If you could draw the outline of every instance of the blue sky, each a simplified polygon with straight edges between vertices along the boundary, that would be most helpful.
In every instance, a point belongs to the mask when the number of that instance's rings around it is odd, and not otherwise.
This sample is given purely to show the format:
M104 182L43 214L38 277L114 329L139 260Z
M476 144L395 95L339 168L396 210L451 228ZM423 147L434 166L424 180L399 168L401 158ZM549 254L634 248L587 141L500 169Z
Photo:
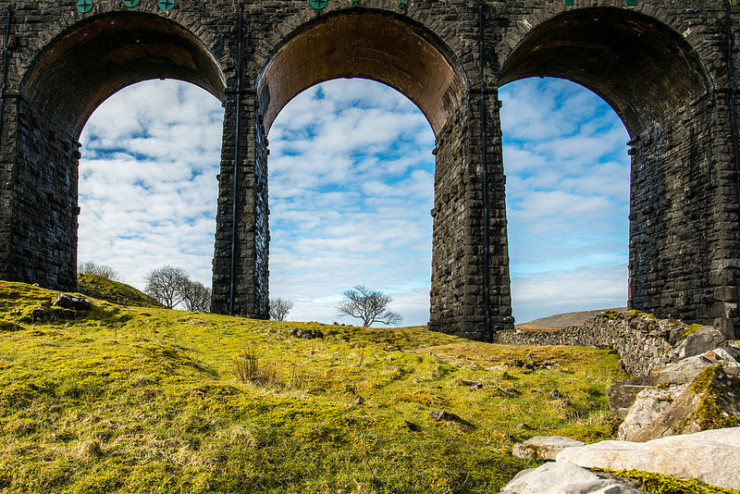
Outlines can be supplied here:
M289 299L296 303L288 319L351 322L338 316L335 309L344 290L359 282L393 295L393 309L405 316L403 324L424 324L428 319L430 278L434 159L434 137L428 122L411 102L390 88L368 80L333 80L305 91L287 105L270 130L270 296ZM628 135L615 113L593 93L562 80L530 79L505 86L501 92L513 300L517 323L559 312L626 305L627 224L629 185ZM199 88L174 80L144 82L124 89L102 104L90 119L81 136L79 258L113 266L129 284L142 288L147 271L166 264L183 266L194 279L210 285L223 111L217 100Z

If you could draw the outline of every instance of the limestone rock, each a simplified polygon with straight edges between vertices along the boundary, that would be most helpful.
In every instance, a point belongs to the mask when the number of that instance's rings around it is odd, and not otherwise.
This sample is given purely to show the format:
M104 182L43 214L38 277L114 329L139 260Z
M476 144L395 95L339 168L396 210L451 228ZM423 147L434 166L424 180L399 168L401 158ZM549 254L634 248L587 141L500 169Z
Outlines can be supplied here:
M699 355L718 347L727 340L722 331L711 326L703 326L696 332L686 337L676 349L676 353L679 358L684 358Z
M30 315L31 322L42 322L52 320L53 316L50 310L42 306L38 306L33 309Z
M586 444L583 442L560 436L535 436L521 443L514 445L512 452L513 456L525 459L535 459L554 460L558 453L564 449L570 447L578 447Z
M64 293L60 293L54 300L52 303L53 306L59 307L67 309L78 310L83 310L83 311L91 309L92 305L88 299L75 297Z
M618 440L643 441L675 434L696 432L710 428L700 412L703 404L710 400L705 397L705 390L694 390L702 386L688 386L710 367L722 367L724 374L735 375L727 369L737 369L740 373L740 365L727 350L717 348L701 355L693 356L667 366L647 376L639 376L611 386L608 391L610 407L615 416L625 420L620 427ZM730 378L712 389L715 397L722 402L720 413L727 417L734 413L740 402L740 396L731 397L736 386ZM735 424L727 421L721 426L731 426Z
M305 339L319 339L324 337L324 333L320 331L315 329L293 328L290 333L292 336Z
M729 352L730 353L731 353L736 360L740 357L740 340L731 340L727 342L726 343L727 348Z
M620 440L643 441L651 439L645 431L651 429L654 423L662 422L662 418L673 402L676 395L688 388L687 384L674 386L670 389L647 388L639 392L636 400L625 419L620 426L617 438ZM671 435L676 432L672 430L658 436Z
M619 418L624 419L633 405L638 394L643 390L651 388L657 385L659 379L657 375L642 376L634 377L620 383L615 384L609 387L607 391L611 411L614 416Z
M736 426L740 420L740 367L731 355L723 349L716 349L699 356L694 356L668 366L655 375L632 379L618 385L609 390L611 408L618 417L624 412L631 391L643 386L620 426L617 440L642 442L673 435L694 433L704 430Z
M740 489L740 427L726 429L710 430L693 434L667 437L643 443L620 441L606 441L581 447L565 449L557 457L558 462L571 462L585 468L600 468L612 470L639 470L658 473L685 479L696 478L712 485L730 489Z
M566 461L547 463L535 469L521 471L499 494L633 494L645 492L613 480L604 480L594 473Z
M740 365L729 352L721 348L716 348L701 355L691 356L657 370L653 373L660 375L659 383L687 383L693 381L703 370L712 365L716 364L720 364L728 366L736 366Z

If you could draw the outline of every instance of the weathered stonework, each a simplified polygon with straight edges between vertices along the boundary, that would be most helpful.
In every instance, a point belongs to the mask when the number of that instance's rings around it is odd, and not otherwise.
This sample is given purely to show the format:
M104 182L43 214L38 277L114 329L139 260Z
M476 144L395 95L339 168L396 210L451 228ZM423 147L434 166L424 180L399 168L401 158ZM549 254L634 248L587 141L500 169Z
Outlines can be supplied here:
M290 99L315 83L338 77L369 77L395 87L415 102L428 118L436 137L436 159L430 329L485 339L486 287L493 331L512 328L504 170L497 90L508 82L531 76L563 77L578 82L602 96L620 115L631 136L632 172L630 224L630 306L639 310L706 323L718 318L738 319L737 288L740 271L740 221L732 128L726 0L638 0L637 6L627 6L624 0L576 0L574 7L557 0L411 0L403 7L395 0L329 1L324 10L313 10L307 0L176 0L173 10L162 11L150 0L128 9L118 0L94 0L91 12L79 13L72 1L0 1L0 12L12 12L0 156L0 278L69 290L75 284L78 136L89 115L106 98L125 86L147 79L167 77L187 80L204 88L223 101L225 113L214 260L213 309L228 313L233 282L233 313L267 318L269 218L267 198L268 135L273 119ZM241 95L237 98L237 28L239 8L243 6ZM731 6L730 28L734 38L740 37L740 6ZM237 172L236 209L233 202L233 171ZM489 244L484 246L486 210ZM486 248L489 259L487 280L484 263ZM733 50L735 65L740 66L738 50ZM235 163L236 133L240 150Z
M674 319L658 319L654 316L637 311L620 312L616 311L606 311L583 324L555 330L512 330L500 331L495 335L494 342L499 344L545 346L553 345L584 346L614 350L620 355L620 359L626 370L635 376L644 376L671 363L721 347L730 349L732 353L736 353L735 333L729 334L721 329L728 324L728 320L717 319L714 326L689 325Z

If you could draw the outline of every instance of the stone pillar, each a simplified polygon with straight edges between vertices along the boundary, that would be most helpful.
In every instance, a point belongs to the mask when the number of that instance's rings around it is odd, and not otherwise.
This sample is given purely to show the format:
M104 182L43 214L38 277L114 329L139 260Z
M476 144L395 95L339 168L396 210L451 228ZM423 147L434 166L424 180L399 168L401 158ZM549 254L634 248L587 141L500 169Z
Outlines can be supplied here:
M514 319L512 315L511 285L509 268L508 233L508 223L506 209L506 177L504 173L502 135L500 115L501 102L498 98L498 88L490 88L486 93L486 115L488 119L486 126L486 160L488 169L489 239L489 275L491 318L492 332L514 329Z
M213 265L213 287L212 312L228 314L230 307L233 215L234 153L237 129L235 128L236 112L240 112L239 160L237 170L236 236L233 244L234 264L234 291L233 314L264 319L269 318L268 297L268 244L267 161L267 140L258 117L258 104L255 92L251 89L242 95L240 108L236 109L236 95L232 92L225 105L224 127L218 203L216 237Z
M17 172L15 151L16 147L16 126L17 114L15 105L10 105L6 99L3 115L0 115L3 124L0 136L0 279L5 280L15 279L13 258L14 244L12 232L13 224L13 215L15 200L15 184Z
M464 95L459 109L449 113L455 116L437 137L436 154L434 219L430 329L479 340L486 340L486 318L484 296L484 247L483 158L481 142L481 104L479 88ZM487 136L485 146L488 177L489 245L489 294L491 325L493 331L512 328L505 201L499 109L496 90L486 91Z
M668 124L651 128L631 141L632 164L630 226L630 307L652 313L661 318L674 317L685 321L712 324L716 318L737 319L737 276L740 272L740 226L738 214L737 175L735 169L728 95L723 93L707 96L678 111Z
M79 143L64 128L44 119L22 97L9 94L6 98L4 111L2 153L0 157L0 201L2 205L2 218L0 222L0 241L3 247L0 257L0 279L38 284L44 287L61 290L76 290L77 217L78 213L78 177Z

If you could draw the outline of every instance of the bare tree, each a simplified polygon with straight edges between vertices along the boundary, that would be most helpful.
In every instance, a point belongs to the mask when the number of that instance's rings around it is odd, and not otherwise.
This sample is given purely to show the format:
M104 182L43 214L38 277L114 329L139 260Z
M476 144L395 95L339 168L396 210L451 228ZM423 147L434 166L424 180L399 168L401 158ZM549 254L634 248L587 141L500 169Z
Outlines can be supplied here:
M190 282L186 271L180 267L164 266L164 267L152 270L146 277L147 284L145 290L146 293L156 299L168 308L172 308L183 301L183 288L185 284Z
M362 319L363 327L369 327L374 323L378 322L388 325L396 325L401 322L402 318L400 314L387 310L387 306L392 300L392 298L380 291L372 290L363 285L357 285L352 289L344 292L344 300L337 307L340 314Z
M269 305L270 319L278 321L284 321L287 315L294 305L292 301L286 300L279 298L269 300Z
M201 283L187 279L183 283L181 290L181 298L186 310L193 312L210 312L211 294L211 290Z
M91 274L98 275L113 281L119 281L119 276L116 270L110 266L98 264L92 261L86 261L79 264L77 270L78 274Z

